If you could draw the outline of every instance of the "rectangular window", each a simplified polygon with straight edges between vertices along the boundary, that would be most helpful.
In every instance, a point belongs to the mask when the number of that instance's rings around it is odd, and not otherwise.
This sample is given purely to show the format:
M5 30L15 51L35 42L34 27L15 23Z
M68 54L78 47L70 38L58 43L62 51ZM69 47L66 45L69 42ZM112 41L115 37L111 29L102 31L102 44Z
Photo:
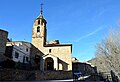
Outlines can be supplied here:
M15 58L18 58L19 57L19 53L17 52L15 52Z
M28 52L28 48L26 48L26 52Z
M49 49L49 53L51 53L51 49Z
M26 57L26 62L28 62L28 57Z
M25 63L25 56L23 56L23 63Z

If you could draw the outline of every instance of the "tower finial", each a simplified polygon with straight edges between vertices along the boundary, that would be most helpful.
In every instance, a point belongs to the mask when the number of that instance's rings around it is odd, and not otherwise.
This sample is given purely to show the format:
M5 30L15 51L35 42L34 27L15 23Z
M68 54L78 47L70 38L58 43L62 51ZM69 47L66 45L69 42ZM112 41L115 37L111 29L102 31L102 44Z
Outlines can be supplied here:
M43 4L42 2L41 5L40 15L42 15L42 14L43 10L42 12L43 6L42 8Z

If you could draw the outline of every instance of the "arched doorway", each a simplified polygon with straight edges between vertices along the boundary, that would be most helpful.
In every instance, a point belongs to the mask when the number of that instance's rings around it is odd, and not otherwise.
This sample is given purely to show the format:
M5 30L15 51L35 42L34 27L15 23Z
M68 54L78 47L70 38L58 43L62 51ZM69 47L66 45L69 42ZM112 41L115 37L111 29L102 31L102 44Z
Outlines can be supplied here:
M45 59L45 70L54 70L54 62L52 58L50 57L49 57Z

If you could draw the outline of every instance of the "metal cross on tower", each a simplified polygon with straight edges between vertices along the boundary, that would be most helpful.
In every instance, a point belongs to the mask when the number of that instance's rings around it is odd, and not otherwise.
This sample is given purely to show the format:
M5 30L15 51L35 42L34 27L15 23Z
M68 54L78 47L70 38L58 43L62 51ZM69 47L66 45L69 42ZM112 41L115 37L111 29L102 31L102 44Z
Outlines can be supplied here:
M43 4L42 2L41 4L41 8L40 12L41 16L42 14L43 10L42 12L43 6L42 8Z

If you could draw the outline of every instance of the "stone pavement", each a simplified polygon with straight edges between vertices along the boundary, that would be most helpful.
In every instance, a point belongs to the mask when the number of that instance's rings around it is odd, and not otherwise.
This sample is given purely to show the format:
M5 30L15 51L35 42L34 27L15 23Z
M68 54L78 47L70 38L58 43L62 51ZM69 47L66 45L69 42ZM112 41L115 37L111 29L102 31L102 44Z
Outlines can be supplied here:
M35 81L2 81L5 82L73 82L73 79L69 79L67 80L47 80Z
M105 82L103 81L73 81L73 79L69 79L67 80L49 80L37 81L2 81L5 82Z

